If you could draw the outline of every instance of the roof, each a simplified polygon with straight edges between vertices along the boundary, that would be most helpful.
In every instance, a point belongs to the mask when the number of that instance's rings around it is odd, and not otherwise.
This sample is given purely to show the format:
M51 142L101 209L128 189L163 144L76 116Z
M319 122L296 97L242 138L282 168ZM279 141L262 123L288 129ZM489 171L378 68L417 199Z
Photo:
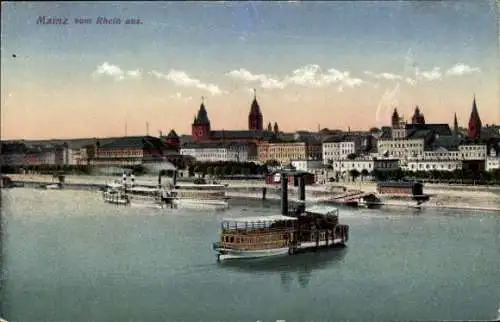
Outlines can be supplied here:
M207 148L231 148L233 147L238 148L246 145L248 143L242 142L234 142L228 141L230 142L212 141L206 141L204 142L187 142L183 144L182 143L181 149L189 149L196 148L200 149Z
M246 139L250 138L255 139L260 139L271 138L275 136L274 132L255 130L215 130L210 132L210 137L215 140L220 139L228 138L241 139Z
M143 148L141 149L147 148L151 148L161 150L167 147L166 146L161 139L155 137L149 136L132 136L130 137L123 137L106 144L101 143L100 148Z
M423 139L430 138L435 132L431 130L427 129L419 129L417 130L413 130L412 132L408 133L407 138L410 139Z
M206 109L204 103L201 103L198 113L193 123L195 125L206 125L210 124L210 123Z
M392 128L387 126L386 127L382 127L382 130L381 128L382 133L380 137L382 139L391 139L392 137Z
M107 137L103 138L88 138L66 139L59 139L37 140L20 140L16 142L27 144L25 145L30 146L51 146L67 144L69 148L76 149L82 148L88 145L93 145L98 141L102 144L108 143L120 138L122 137ZM7 141L4 143L12 143L11 141Z
M0 152L1 154L20 153L25 153L27 150L27 148L25 144L23 143L17 142L14 142L10 143L2 143L0 146Z
M439 136L446 135L450 136L453 135L453 134L448 124L443 124L438 123L434 124L406 124L406 127L405 127L407 131L426 130L434 131L435 133L441 135Z
M259 104L258 103L256 99L256 97L254 97L254 98L251 105L250 114L248 115L253 116L262 116L262 115Z
M179 139L179 137L175 131L175 130L172 129L168 134L166 138L169 139Z
M298 218L294 217L279 215L273 215L269 216L257 216L251 217L229 218L223 218L223 221L230 222L240 223L251 222L265 222L286 221L291 221L298 220Z
M323 140L323 142L328 143L350 142L351 142L361 138L369 136L366 134L336 134L338 135L333 135L328 137Z
M323 215L325 216L331 214L338 214L339 209L335 207L329 206L321 206L315 205L317 206L312 206L305 209L306 212L311 213Z

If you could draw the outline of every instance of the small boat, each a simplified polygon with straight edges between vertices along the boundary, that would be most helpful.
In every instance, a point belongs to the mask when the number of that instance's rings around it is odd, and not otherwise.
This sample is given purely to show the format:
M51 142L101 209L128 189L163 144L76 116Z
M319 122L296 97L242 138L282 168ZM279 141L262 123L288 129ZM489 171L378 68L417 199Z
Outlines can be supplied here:
M336 246L345 246L349 236L349 226L339 224L339 212L337 208L325 206L317 206L306 209L297 216L278 215L223 219L221 225L220 241L213 243L213 248L216 253L217 260L251 258L256 258L281 255L292 255L304 251Z
M54 184L48 184L44 186L44 190L45 189L53 190L62 189L62 184L60 183L56 183Z
M129 204L130 202L127 196L123 191L116 189L109 189L102 192L104 202L110 203L114 204L125 205Z
M106 185L103 192L103 198L105 202L128 205L136 207L141 207L164 208L171 200L169 191L165 188L140 186L124 181L122 183L116 179L115 181Z

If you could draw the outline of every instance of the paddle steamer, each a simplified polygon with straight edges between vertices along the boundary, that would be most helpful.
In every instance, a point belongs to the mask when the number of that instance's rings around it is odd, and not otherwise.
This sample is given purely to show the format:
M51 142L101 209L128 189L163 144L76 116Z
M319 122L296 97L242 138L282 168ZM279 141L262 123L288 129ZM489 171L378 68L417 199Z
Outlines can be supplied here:
M281 215L222 219L220 238L218 242L213 243L213 248L216 252L217 260L244 258L255 258L280 255L293 255L302 251L311 250L322 247L345 246L349 238L349 225L339 224L339 210L331 206L320 206L305 208L305 187L303 178L299 178L299 199L303 202L293 211L288 211L288 192L286 171L282 175L281 185L282 199Z

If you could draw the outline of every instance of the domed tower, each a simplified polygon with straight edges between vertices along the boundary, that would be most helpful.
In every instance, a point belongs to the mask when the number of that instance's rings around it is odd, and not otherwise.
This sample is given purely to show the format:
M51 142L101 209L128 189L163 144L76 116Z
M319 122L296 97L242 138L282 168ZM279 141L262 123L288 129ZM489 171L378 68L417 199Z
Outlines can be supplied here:
M168 146L177 151L179 150L180 144L180 140L176 132L172 129L168 134L165 140L165 142Z
M277 134L279 133L279 127L277 122L275 122L274 125L273 130L274 128L274 133Z
M209 139L210 132L211 130L210 123L206 109L204 103L204 99L202 96L202 102L198 111L197 117L195 116L192 126L192 138L196 141Z
M263 117L261 112L260 107L256 99L256 91L254 88L254 98L252 102L250 112L248 118L248 126L249 130L253 130L262 131L263 129Z
M419 107L417 106L416 106L414 114L412 118L412 124L425 124L425 120L424 116L420 111Z
M468 127L468 133L467 137L470 139L479 139L482 126L482 123L478 112L475 97L474 95L473 100L473 104L472 109L469 120Z
M398 112L397 113L397 108L395 108L391 118L391 124L393 128L395 128L399 127L400 122L400 118Z

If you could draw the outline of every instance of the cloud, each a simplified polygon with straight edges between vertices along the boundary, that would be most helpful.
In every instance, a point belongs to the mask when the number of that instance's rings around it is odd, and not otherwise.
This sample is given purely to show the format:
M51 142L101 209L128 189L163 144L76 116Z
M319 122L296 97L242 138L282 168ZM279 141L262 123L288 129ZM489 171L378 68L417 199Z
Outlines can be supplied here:
M282 82L281 82L275 78L262 74L253 74L249 71L243 68L239 69L228 72L226 75L233 78L242 80L248 82L259 82L262 88L273 89L283 89L286 85Z
M223 92L217 85L208 83L204 83L200 80L195 78L191 78L186 72L180 70L176 70L172 69L166 74L161 73L154 70L149 74L159 79L163 79L168 80L180 86L187 87L191 87L196 88L210 92L213 95L219 95L223 93Z
M439 67L435 67L431 70L426 71L422 71L418 68L416 68L416 75L417 79L422 79L430 81L438 80L442 78L442 74Z
M394 74L388 73L383 73L377 74L369 71L365 71L364 74L375 78L377 79L396 80L402 80L403 78L402 76Z
M413 85L417 82L415 80L409 77L405 77L397 74L389 73L385 72L381 73L374 73L370 71L365 71L364 74L374 78L378 80L400 81L403 81L411 85Z
M452 76L460 76L480 71L480 69L476 67L471 67L467 65L461 63L457 63L446 71L446 74Z
M142 76L142 71L139 69L127 71L122 70L119 66L111 64L107 62L105 62L100 65L97 68L93 73L94 78L101 76L108 76L113 78L118 81L130 79L140 79Z
M187 102L193 99L192 98L191 96L183 96L181 92L178 92L170 96L170 98L179 100L185 102Z
M272 75L260 74L254 74L243 68L226 73L227 76L247 82L258 82L262 88L273 89L283 89L288 86L292 85L315 88L318 87L325 87L334 84L338 84L338 90L342 92L344 87L352 88L360 85L365 82L359 78L351 77L349 72L347 71L342 72L333 68L329 69L325 72L322 72L321 66L314 64L309 64L292 71L292 73L281 78Z

